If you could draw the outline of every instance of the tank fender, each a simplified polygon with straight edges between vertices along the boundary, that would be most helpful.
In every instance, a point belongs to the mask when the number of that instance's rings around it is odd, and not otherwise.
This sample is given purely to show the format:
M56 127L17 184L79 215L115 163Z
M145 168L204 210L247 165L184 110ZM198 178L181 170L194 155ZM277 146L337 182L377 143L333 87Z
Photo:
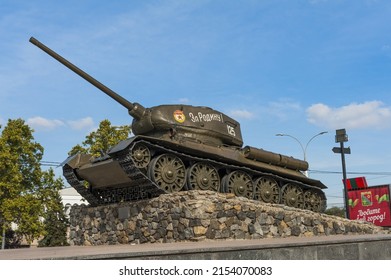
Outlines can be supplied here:
M67 165L74 169L80 168L82 166L90 162L93 157L91 155L78 153L78 154L73 155L68 157L65 161L63 161L61 165L63 166Z
M130 138L129 138L120 142L116 145L111 148L108 153L110 156L117 153L122 151L126 149L130 145L137 139L140 137L135 136Z

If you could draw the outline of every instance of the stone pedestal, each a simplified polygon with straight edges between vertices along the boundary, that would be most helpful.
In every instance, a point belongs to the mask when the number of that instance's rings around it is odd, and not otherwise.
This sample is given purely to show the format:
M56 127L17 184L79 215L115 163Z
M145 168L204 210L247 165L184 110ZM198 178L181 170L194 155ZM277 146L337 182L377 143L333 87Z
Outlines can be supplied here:
M98 207L80 206L73 206L70 213L70 244L75 245L91 245L152 243L157 242L162 243L188 241L242 239L254 239L297 236L315 236L345 234L366 234L379 233L383 229L360 221L353 221L333 216L277 205L267 204L228 194L217 193L209 191L187 191L172 194L168 194L148 200L107 205Z

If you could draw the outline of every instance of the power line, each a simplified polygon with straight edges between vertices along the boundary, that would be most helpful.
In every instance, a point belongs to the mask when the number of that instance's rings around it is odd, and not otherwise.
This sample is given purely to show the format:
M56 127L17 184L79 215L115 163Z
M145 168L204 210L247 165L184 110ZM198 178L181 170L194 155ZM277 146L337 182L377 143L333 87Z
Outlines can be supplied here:
M357 172L351 171L353 172L347 172L347 174L356 175L369 175L386 176L391 176L391 172L368 172L370 171ZM342 172L338 171L330 171L314 170L310 170L308 171L312 173L329 174L342 174Z
M61 162L51 161L40 161L41 165L44 166L50 166L57 167L61 166Z

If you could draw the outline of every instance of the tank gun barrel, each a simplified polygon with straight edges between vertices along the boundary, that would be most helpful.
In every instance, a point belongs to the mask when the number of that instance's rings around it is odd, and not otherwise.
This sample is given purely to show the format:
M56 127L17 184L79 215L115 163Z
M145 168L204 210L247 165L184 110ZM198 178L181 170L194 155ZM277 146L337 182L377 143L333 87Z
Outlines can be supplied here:
M60 55L33 37L31 37L29 41L45 52L49 55L68 68L77 74L96 87L105 93L119 103L129 110L129 114L135 118L140 118L144 114L146 109L138 103L134 103L130 102L106 86L70 62Z

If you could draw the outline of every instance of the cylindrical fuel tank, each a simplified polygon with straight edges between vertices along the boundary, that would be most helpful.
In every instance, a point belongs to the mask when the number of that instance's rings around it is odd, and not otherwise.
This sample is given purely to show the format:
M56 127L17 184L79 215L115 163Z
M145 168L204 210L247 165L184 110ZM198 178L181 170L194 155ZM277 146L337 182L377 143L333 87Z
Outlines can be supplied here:
M274 164L278 166L303 171L308 170L309 165L307 161L300 160L292 157L290 157L275 153L249 146L245 146L242 150L243 153L246 158L266 163L270 164Z

